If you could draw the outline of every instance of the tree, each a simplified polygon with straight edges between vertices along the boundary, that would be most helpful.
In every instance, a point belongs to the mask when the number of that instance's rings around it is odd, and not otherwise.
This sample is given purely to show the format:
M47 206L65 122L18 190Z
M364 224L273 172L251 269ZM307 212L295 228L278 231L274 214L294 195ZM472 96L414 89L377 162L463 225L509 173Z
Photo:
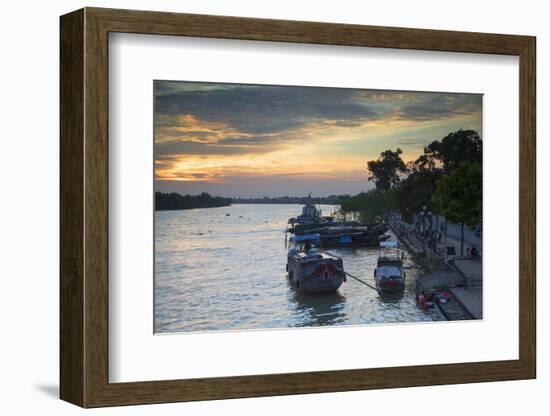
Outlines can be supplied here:
M446 173L450 173L465 161L478 163L482 163L482 141L478 133L473 130L460 130L450 133L440 141L437 139L424 148L424 154L419 157L415 163L420 168L433 168L438 162L443 168Z
M392 190L386 191L381 191L376 189L343 199L341 205L341 211L344 215L347 213L358 213L360 221L363 223L370 223L376 221L377 218L387 215L391 208Z
M412 164L409 170L414 171L432 171L436 169L436 163L435 159L431 155L424 153L417 158ZM427 148L424 149L425 153Z
M402 151L399 147L395 152L391 150L387 150L381 153L378 159L367 162L367 169L370 173L369 180L374 181L377 190L385 191L394 185L398 183L400 179L398 173L405 173L407 170L406 166L401 157Z
M482 171L480 163L462 162L458 166L451 174L445 176L436 183L436 191L432 199L437 211L451 221L461 225L461 242L460 249L461 255L464 255L464 225L472 226L481 222L482 212Z
M441 176L441 172L436 170L413 170L406 179L402 180L397 188L395 186L395 193L393 201L396 208L407 221L411 221L414 214L421 211L424 206L429 207L430 210L433 210L432 203L432 198L436 189L436 182Z
M204 192L199 195L194 196L188 195L183 196L177 193L169 193L155 192L155 210L159 211L162 210L175 210L199 208L222 207L231 205L232 201L230 198L227 198L212 196Z

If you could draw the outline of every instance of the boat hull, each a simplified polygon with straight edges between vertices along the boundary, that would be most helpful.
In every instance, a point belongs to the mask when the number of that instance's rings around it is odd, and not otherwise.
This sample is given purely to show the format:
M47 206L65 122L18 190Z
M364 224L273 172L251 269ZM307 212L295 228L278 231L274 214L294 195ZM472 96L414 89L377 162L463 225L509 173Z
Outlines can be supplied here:
M341 235L321 235L322 246L326 248L355 247L378 247L381 241L385 241L390 238L390 235L363 235L343 234Z
M396 293L403 292L405 288L405 284L404 279L390 278L385 279L376 279L376 285L377 289L383 292L390 293Z
M297 288L300 291L306 293L329 293L337 291L344 281L345 277L342 273L342 276L328 280L323 280L315 278L308 279L302 280Z
M289 256L288 269L288 275L291 285L301 292L310 293L327 293L337 291L342 284L346 279L343 269L343 264L341 259L324 259L321 261L305 262L301 262Z

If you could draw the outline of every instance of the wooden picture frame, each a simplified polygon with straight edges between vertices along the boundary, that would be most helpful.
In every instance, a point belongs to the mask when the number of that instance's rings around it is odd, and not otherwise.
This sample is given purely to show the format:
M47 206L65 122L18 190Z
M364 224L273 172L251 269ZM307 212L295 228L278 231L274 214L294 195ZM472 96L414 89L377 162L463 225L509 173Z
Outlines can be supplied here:
M92 407L327 392L536 378L536 281L535 266L536 232L535 67L536 41L534 37L524 36L275 20L92 8L86 8L62 16L60 21L61 39L61 110L61 158L60 327L60 395L62 399L83 407ZM509 55L519 56L520 184L519 359L515 360L298 373L123 383L109 383L108 374L108 139L108 36L110 32L321 44Z

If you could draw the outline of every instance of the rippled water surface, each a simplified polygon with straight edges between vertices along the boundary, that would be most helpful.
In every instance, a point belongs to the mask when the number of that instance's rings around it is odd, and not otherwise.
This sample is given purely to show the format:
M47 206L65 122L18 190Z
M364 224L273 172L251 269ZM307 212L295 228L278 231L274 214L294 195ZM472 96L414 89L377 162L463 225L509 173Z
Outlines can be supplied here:
M299 293L289 285L286 275L285 227L288 219L301 213L301 205L267 205L237 204L229 207L173 211L159 211L155 213L155 332L240 330L331 325L359 325L363 324L426 321L432 319L416 307L414 300L414 272L408 270L406 290L402 298L396 299L383 299L376 292L349 278L335 294L308 295ZM329 250L343 258L345 271L374 284L373 273L378 253L378 249L360 248L342 248ZM330 214L335 207L321 206L324 214Z

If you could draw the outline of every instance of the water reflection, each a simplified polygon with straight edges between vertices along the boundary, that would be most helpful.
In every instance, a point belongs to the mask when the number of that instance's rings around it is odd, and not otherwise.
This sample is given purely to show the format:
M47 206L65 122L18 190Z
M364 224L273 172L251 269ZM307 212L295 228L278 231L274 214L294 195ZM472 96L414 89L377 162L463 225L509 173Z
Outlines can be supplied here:
M346 297L338 292L331 293L309 294L298 291L289 285L289 301L294 304L294 312L302 318L294 325L299 327L331 325L345 322L346 319L345 306Z
M404 289L403 291L389 292L379 292L378 294L381 301L385 303L392 304L398 304L402 299L405 293Z
M405 293L398 298L383 298L375 291L350 278L334 294L305 295L290 287L285 271L287 252L284 246L284 229L288 219L301 211L300 205L255 205L249 204L218 208L155 212L155 251L154 312L155 332L208 331L260 329L336 325L355 325L430 320L430 317L416 307L414 299L414 278L407 278ZM329 251L343 258L346 271L374 285L373 273L379 250L370 248L334 249ZM324 212L331 212L334 207L322 207Z

